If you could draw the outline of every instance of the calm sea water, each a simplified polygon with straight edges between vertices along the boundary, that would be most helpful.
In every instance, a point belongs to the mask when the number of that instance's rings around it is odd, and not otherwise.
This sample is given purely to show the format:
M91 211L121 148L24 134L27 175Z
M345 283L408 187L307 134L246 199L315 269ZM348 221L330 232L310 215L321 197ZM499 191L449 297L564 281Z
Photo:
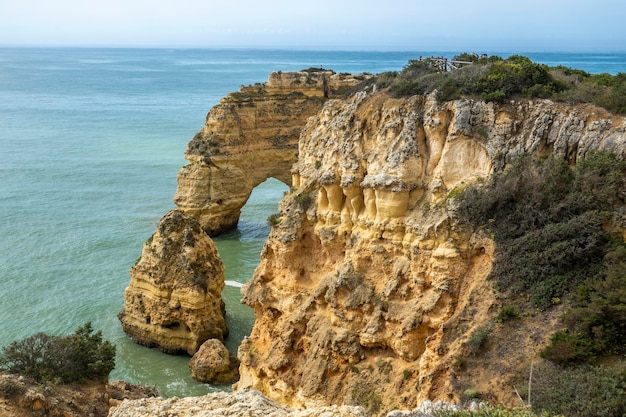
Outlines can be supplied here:
M409 59L442 52L330 52L265 50L0 48L0 347L40 331L56 334L69 334L88 320L117 346L117 365L110 378L157 386L164 396L198 395L230 387L216 387L192 381L187 367L188 357L166 355L134 344L121 330L116 315L123 306L123 292L129 281L129 269L140 255L143 242L154 232L159 218L172 208L178 169L187 162L182 158L188 141L202 128L207 111L224 95L244 85L266 81L269 72L298 70L322 65L338 72L378 72L401 69ZM239 286L250 278L269 230L265 219L274 211L287 185L271 180L257 187L244 209L239 228L215 240L226 267L227 286L224 292L231 335L226 345L235 353L241 339L250 331L254 317L250 309L240 304ZM565 65L593 72L626 72L626 54L524 54L548 65Z

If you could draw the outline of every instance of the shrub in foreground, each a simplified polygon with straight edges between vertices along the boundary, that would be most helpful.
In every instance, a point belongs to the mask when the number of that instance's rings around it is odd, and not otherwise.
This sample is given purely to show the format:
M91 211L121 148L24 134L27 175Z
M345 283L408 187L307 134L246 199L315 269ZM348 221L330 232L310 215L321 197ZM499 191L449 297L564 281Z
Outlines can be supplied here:
M611 367L606 367L586 365L570 368L564 368L546 362L534 369L532 383L532 403L533 409L552 414L559 414L569 417L622 417L626 412L626 370L624 363Z
M75 333L68 336L53 336L43 333L38 333L20 341L15 341L3 348L0 357L0 369L32 378L39 382L50 382L67 383L87 380L106 379L115 365L115 346L107 341L103 340L101 331L93 332L92 323L89 322L78 328Z
M521 407L513 408L509 408L501 406L483 406L475 410L441 410L434 413L435 417L539 417L549 417L548 413L537 414L530 409Z

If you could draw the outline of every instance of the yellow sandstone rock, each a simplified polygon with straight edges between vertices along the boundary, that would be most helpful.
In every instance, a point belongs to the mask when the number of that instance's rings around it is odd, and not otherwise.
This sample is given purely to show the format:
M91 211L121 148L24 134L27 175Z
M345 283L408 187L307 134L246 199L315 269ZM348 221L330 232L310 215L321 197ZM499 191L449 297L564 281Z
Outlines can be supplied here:
M254 188L268 178L275 178L287 184L291 182L291 167L296 160L299 134L307 119L318 112L326 98L336 96L362 80L365 76L337 74L331 71L312 70L288 73L277 72L270 75L267 83L244 87L238 92L229 94L210 110L204 127L189 143L185 156L190 163L181 169L178 175L178 186L175 196L175 201L178 207L199 220L205 230L211 235L217 234L236 226L241 210Z
M457 401L464 387L487 392L503 403L515 398L509 379L545 345L560 312L558 307L537 319L511 327L493 326L501 305L488 278L495 250L492 238L459 222L455 216L455 198L467 185L502 168L520 154L555 155L574 163L590 150L605 149L626 156L626 121L591 105L570 106L545 100L523 100L497 104L468 99L438 104L434 95L397 99L370 87L339 100L337 91L353 86L360 78L321 71L271 74L268 83L247 87L226 97L210 111L204 128L190 143L185 155L190 164L180 170L175 200L181 210L198 220L206 232L213 234L233 227L253 188L271 176L293 186L280 204L281 220L273 229L261 255L261 261L249 283L242 289L243 301L254 309L256 319L251 336L239 346L240 378L236 389L255 388L282 404L297 408L333 404L360 404L376 415L392 409L412 409L425 400ZM187 301L158 285L150 267L162 268L150 252L153 244L147 243L144 253L126 295L128 327L148 334L147 314L138 314L142 307L152 312L156 304L172 306L158 329L173 339L178 336L167 331L168 323L184 321L171 315L177 305L216 304L209 300L196 303L200 295L185 288ZM485 325L491 328L490 356L480 363L467 352L467 340Z
M221 292L224 286L224 268L214 243L202 229L197 221L179 210L172 210L162 218L153 237L144 244L141 257L131 270L131 282L124 292L125 304L119 315L123 330L138 343L149 346L155 346L168 353L185 352L192 356L204 341L210 338L222 340L228 333L224 318L224 304L221 298Z
M507 380L545 344L558 312L548 313L539 325L522 325L514 329L494 328L494 353L485 364L460 372L467 357L466 342L481 326L494 324L499 302L487 277L491 269L494 249L492 239L459 223L454 216L454 196L466 186L523 153L543 155L551 153L574 162L591 149L605 149L626 154L625 121L591 106L570 107L548 101L522 102L499 105L471 100L461 100L438 105L433 96L394 99L382 93L359 92L345 100L329 100L316 117L310 119L300 135L298 159L292 171L294 190L281 201L281 222L273 228L253 277L243 289L244 302L254 308L256 319L251 338L240 345L241 377L236 388L254 387L280 402L298 408L320 403L365 405L374 415L390 409L411 409L424 400L456 400L463 385L496 394L501 402L512 400L515 394Z

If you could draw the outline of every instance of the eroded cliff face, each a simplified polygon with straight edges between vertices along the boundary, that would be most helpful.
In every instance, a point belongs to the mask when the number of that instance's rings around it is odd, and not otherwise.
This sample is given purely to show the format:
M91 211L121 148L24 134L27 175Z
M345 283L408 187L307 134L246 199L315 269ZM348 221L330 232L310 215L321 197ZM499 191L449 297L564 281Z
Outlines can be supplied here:
M365 75L359 76L340 74L324 70L310 70L298 72L277 72L270 75L267 83L244 87L238 92L229 94L209 111L204 128L189 142L185 157L190 163L179 171L175 202L180 209L199 220L205 230L211 235L218 234L236 226L242 208L256 186L267 179L272 177L289 184L291 180L290 170L296 160L299 135L308 117L315 115L321 108L325 99L335 97L364 79Z
M124 309L118 314L124 331L134 340L143 345L157 347L168 353L185 352L192 356L206 339L218 339L222 341L228 332L224 318L224 305L221 294L224 284L224 266L213 242L196 220L179 210L172 210L161 219L154 235L144 245L141 257L130 271L131 280L124 293Z
M326 70L310 69L302 72L272 73L267 83L244 87L221 100L208 114L205 127L190 141L185 157L191 162L179 172L175 202L180 206L163 217L154 236L145 243L141 257L131 270L131 281L124 294L125 304L119 316L124 331L140 344L155 346L168 353L186 352L192 356L207 339L223 339L228 333L224 319L224 305L220 296L224 285L224 267L213 243L207 233L216 234L237 225L241 209L256 186L271 177L290 183L290 170L297 156L298 138L307 118L317 113L326 99L336 97L368 77L334 73Z
M462 225L454 216L454 197L461 189L521 154L556 155L574 162L591 149L607 149L625 156L626 132L624 121L597 108L583 105L572 107L547 101L520 101L500 105L463 99L438 106L433 96L392 99L384 93L358 93L346 100L329 100L316 117L310 119L300 136L298 160L292 171L293 190L281 203L281 221L272 231L262 253L262 260L249 283L243 288L244 302L254 308L256 320L252 333L240 346L241 376L237 388L252 387L283 403L299 408L316 404L361 404L374 413L396 408L413 408L423 400L458 400L463 389L472 388L507 403L516 395L509 379L534 357L555 328L558 308L534 320L504 327L494 322L501 303L488 280L495 248L490 237ZM487 324L492 332L488 356L483 358L480 367L474 367L471 337Z

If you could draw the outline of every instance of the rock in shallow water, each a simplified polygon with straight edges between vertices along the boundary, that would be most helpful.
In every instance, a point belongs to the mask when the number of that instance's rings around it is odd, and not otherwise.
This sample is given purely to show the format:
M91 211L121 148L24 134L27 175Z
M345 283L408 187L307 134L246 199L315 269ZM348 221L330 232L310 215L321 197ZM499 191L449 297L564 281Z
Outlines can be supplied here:
M189 363L189 367L193 378L202 382L206 382L214 384L229 384L237 381L239 377L239 360L231 354L221 341L214 339L209 339L204 343L192 358Z
M155 346L168 353L185 352L192 356L204 341L210 338L223 339L228 334L224 316L224 305L221 294L224 284L224 266L213 242L196 220L180 210L171 210L159 222L156 233L144 245L141 257L130 271L131 281L124 294L125 304L119 316L123 329L129 336L142 345Z

